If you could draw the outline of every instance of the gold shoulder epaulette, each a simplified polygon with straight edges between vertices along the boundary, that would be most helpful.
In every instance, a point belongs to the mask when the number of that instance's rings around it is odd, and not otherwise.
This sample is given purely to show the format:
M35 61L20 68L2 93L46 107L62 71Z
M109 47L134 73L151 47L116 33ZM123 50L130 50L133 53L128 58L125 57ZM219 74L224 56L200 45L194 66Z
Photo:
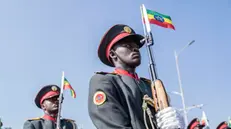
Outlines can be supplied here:
M100 72L95 72L95 74L105 74L103 75L108 74L115 74L113 75L117 74L113 72L108 72L98 71Z
M146 78L140 77L140 79L146 82L151 83L151 80Z
M40 120L41 118L42 117L37 117L35 118L31 118L27 120Z
M64 118L63 120L70 121L71 122L75 122L75 120L69 119Z

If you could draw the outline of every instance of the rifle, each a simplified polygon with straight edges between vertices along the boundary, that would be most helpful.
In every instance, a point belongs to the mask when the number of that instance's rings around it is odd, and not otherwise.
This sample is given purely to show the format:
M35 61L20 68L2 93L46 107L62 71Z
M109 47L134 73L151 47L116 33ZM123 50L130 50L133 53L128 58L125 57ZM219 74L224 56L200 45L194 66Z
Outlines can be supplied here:
M62 72L61 85L60 93L59 98L59 105L57 119L56 123L57 127L55 128L60 129L61 129L61 125L60 120L61 122L60 118L61 120L61 110L63 98L63 93L64 79L64 72Z
M166 108L170 106L167 94L164 86L162 81L159 78L158 80L155 64L154 58L151 47L152 46L154 45L154 42L151 30L150 25L147 14L146 9L144 5L141 5L140 9L141 9L142 20L145 21L141 23L143 23L144 33L145 38L141 42L146 44L148 56L149 56L149 71L151 79L151 83L152 97L153 99L145 95L143 99L145 102L153 107L154 107L155 111L157 112ZM147 114L150 115L150 113ZM150 121L151 123L151 118ZM147 112L149 112L148 110Z

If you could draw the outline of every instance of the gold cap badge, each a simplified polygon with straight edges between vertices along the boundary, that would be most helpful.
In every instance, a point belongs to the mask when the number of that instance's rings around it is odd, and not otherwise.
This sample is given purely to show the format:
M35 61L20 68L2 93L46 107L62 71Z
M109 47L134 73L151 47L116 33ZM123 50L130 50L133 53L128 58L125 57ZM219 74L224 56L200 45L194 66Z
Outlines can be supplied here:
M55 86L53 86L51 87L52 91L57 91L57 87Z
M125 32L130 33L132 32L130 28L131 27L125 26L124 29Z

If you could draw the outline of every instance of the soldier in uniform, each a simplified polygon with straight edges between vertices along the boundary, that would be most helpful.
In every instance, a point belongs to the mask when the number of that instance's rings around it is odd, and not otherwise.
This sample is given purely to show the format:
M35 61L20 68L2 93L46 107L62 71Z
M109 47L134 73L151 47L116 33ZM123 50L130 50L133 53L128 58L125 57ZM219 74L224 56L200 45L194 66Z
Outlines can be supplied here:
M1 128L3 125L2 121L1 120L0 118L0 128L1 129Z
M228 123L225 121L222 122L218 125L216 129L231 129L229 126L228 128Z
M95 126L99 129L146 129L145 122L149 123L147 127L151 129L150 123L143 117L144 113L142 108L143 100L143 96L147 94L150 98L152 95L149 80L143 78L139 78L136 72L136 68L140 65L141 61L141 56L139 50L143 45L139 42L144 38L142 35L136 34L134 30L128 26L121 24L117 24L110 28L103 37L99 46L98 51L98 57L104 64L108 66L115 67L114 71L110 73L104 72L98 72L92 77L90 81L89 88L88 109L90 117ZM160 129L168 128L174 129L179 128L184 128L184 124L182 121L182 117L177 117L180 116L174 108L168 108L167 110L163 110L157 113L152 112L153 117L157 116L156 117L157 123L154 128L157 128L157 124Z
M56 129L56 120L58 113L59 102L60 88L56 85L46 85L48 86L44 86L38 93L35 99L35 102L36 106L44 111L44 116L27 120L24 124L23 129ZM61 128L64 129L76 129L77 127L74 120L66 119L61 119Z
M187 128L188 129L203 129L203 128L205 125L200 124L200 120L198 118L194 118L189 124Z

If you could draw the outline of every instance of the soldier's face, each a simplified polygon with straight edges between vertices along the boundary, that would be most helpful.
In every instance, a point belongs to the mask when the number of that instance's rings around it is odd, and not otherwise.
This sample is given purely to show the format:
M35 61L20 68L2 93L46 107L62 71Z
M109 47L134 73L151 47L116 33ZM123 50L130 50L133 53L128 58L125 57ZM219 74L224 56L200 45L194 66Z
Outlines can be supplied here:
M56 113L58 110L59 105L59 101L58 100L59 96L54 96L56 97L49 98L43 101L42 108L44 110L50 113Z
M127 38L127 39L121 41L114 45L116 46L113 47L114 53L115 51L115 56L117 56L117 57L121 62L119 63L124 63L129 66L136 67L140 65L141 61L141 57L139 49L139 47L135 41L131 39Z

